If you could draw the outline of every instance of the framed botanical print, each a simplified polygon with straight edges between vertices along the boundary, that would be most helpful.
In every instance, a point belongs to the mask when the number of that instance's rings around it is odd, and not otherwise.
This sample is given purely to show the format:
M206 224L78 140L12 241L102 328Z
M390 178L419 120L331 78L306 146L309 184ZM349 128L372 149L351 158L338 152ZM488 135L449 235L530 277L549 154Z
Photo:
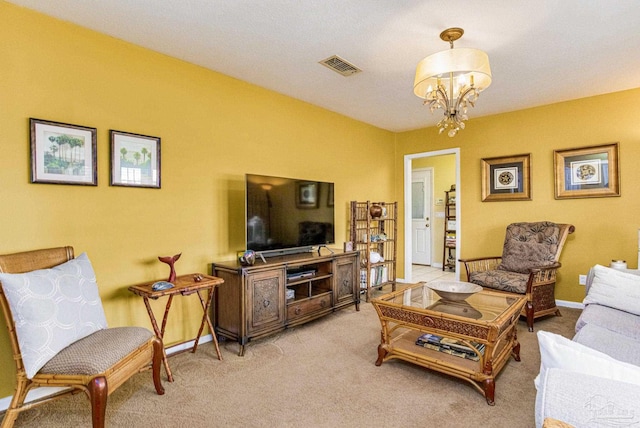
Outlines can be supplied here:
M618 142L604 145L560 150L554 151L555 189L555 199L620 196L620 183L618 162L619 156Z
M31 183L68 184L97 186L97 130L94 128L44 120L31 118L30 123L31 167Z
M530 165L530 154L523 154L504 157L482 158L482 202L499 201L512 201L531 200Z
M111 142L111 178L110 185L115 186L161 188L161 161L160 138L126 132L110 130Z

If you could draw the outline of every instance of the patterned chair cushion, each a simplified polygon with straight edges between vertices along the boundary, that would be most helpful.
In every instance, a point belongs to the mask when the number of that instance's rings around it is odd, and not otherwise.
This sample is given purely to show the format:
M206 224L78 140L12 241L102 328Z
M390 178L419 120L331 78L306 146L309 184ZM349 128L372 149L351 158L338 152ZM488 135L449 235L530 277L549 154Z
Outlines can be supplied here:
M469 282L493 289L521 294L526 294L527 283L529 276L528 274L514 272L510 272L496 269L497 270L480 271L470 273Z
M120 361L133 351L148 341L153 335L148 329L140 327L115 327L98 331L66 347L44 365L39 372L43 374L67 374L90 375L102 373Z
M531 268L548 266L557 261L558 244L560 236L560 229L555 223L549 222L536 222L532 223L514 223L508 226L506 233L503 249L502 261L498 268L499 270L522 273L528 273Z

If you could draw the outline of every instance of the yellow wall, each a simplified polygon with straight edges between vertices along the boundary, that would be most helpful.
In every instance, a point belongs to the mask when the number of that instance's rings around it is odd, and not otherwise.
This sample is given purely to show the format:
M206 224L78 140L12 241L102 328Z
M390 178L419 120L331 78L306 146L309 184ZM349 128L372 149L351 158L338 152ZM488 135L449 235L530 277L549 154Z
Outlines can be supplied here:
M451 139L431 128L394 134L267 90L0 1L0 128L2 132L0 164L0 253L72 244L78 253L86 250L95 268L109 324L150 326L141 301L126 290L128 284L165 277L169 271L156 257L182 252L177 273L207 271L211 261L230 258L244 246L244 174L248 172L335 182L336 238L338 245L347 238L348 200L401 200L403 193L403 155L459 147L461 156L462 257L500 253L507 222L546 220L574 223L577 232L569 238L563 254L557 298L581 302L583 291L576 279L595 263L607 264L612 258L626 259L631 267L636 267L639 194L640 172L635 164L640 157L640 109L637 105L640 89L470 120L466 129ZM98 187L29 183L29 138L28 119L32 117L98 128ZM614 142L620 142L621 198L555 200L553 196L553 150ZM109 187L109 129L162 137L162 190ZM480 158L532 153L532 202L480 202ZM167 329L168 344L193 337L200 315L200 306L193 296L175 301ZM0 397L12 394L12 364L5 324L0 322ZM398 277L403 277L403 242L399 242ZM403 209L400 203L399 230L403 230ZM165 303L159 300L154 307L159 312ZM490 88L479 101L492 95Z
M0 164L0 253L72 244L78 253L86 251L94 265L109 324L151 326L141 299L126 291L129 284L168 277L168 268L156 258L183 252L175 267L178 273L207 272L212 261L232 258L244 245L244 176L246 172L335 182L336 232L337 247L346 240L348 227L348 200L393 200L393 134L332 112L91 31L0 1L0 128L2 132ZM98 128L98 187L29 183L29 117ZM155 136L162 138L162 189L109 187L109 129ZM194 337L202 313L195 295L174 301L166 336L168 345ZM12 360L4 321L0 322L0 398L12 394ZM160 317L165 301L157 301L154 306Z
M505 228L510 222L546 220L576 225L576 232L569 236L560 260L563 266L559 272L556 295L558 299L579 302L584 298L584 287L578 284L578 275L587 273L589 268L596 263L607 265L613 259L625 259L630 267L636 268L637 262L640 197L640 171L637 167L640 151L640 109L637 100L640 95L640 89L626 91L470 120L465 130L452 139L432 128L402 133L396 136L397 146L396 168L401 177L404 155L456 147L460 147L461 167L461 200L461 227L462 241L461 258L501 254ZM605 144L619 141L620 155L621 197L555 200L554 195L553 150ZM481 158L514 155L531 152L532 201L481 202ZM402 195L403 182L396 180L396 195ZM479 101L492 95L490 89L482 95Z

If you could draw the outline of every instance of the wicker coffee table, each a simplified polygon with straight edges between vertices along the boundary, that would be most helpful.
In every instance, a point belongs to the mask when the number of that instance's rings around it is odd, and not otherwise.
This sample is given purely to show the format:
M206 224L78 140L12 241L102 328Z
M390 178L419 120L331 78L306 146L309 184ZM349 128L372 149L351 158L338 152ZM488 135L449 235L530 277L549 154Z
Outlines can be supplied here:
M520 362L519 350L520 346L517 340L517 325L520 313L526 301L525 297L507 295L491 291L483 290L460 302L445 301L422 283L371 300L382 323L381 340L378 350L377 366L390 359L400 359L468 381L484 396L489 405L494 405L495 378L511 357ZM443 340L438 344L421 342L422 346L415 343L425 334L431 334L430 340Z

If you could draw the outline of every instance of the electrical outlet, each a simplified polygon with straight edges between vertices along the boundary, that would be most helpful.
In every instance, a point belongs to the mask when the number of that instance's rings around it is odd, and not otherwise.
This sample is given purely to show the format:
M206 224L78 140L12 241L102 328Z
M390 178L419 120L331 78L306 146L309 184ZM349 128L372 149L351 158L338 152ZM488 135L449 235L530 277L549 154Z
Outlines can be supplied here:
M586 285L587 275L579 275L579 285Z

